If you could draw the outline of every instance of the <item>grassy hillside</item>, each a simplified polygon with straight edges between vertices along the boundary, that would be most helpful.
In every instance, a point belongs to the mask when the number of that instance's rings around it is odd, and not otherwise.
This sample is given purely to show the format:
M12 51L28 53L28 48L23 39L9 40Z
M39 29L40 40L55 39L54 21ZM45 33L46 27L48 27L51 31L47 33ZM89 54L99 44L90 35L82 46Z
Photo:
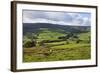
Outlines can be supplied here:
M62 30L50 30L47 28L41 28L39 29L41 30L36 33L24 34L23 43L23 62L35 62L50 61L68 60L77 60L90 59L91 57L90 40L90 34L89 30L88 32L73 33L67 32L63 33L65 32L58 32L60 31L64 31Z

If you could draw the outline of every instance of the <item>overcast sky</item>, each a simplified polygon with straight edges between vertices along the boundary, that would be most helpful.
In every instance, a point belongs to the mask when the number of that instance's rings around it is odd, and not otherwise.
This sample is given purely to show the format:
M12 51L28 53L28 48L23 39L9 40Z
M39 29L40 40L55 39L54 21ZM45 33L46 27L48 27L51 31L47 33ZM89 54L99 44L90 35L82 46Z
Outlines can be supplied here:
M83 26L90 26L91 24L91 14L90 13L86 13L80 12L81 13L77 12L62 12L48 11L43 11L29 10L23 10L23 23L49 23L63 25L68 25Z

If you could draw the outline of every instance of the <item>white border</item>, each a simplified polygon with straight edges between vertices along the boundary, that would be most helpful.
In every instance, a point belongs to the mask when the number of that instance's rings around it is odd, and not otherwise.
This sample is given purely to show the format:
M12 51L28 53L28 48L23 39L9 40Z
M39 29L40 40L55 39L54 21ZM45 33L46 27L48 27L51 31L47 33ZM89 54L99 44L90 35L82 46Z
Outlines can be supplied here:
M95 31L96 33L96 26L95 22L96 24L95 18L96 20L96 12L94 8L89 8L73 7L66 7L56 6L52 6L46 5L48 6L44 5L46 6L42 5L35 5L21 4L17 4L17 69L30 69L35 68L33 69L38 68L44 68L57 67L61 67L68 66L66 67L71 66L76 66L91 65L95 65L96 61L95 62L96 56L96 42L95 44L96 40L96 36L94 35L96 35ZM78 12L90 12L91 14L91 22L92 20L91 25L91 48L92 46L91 51L91 59L89 60L80 60L66 61L62 61L46 62L42 62L26 63L22 63L23 56L22 51L23 53L22 44L22 31L23 33L22 26L22 9L38 10L46 10L59 11Z

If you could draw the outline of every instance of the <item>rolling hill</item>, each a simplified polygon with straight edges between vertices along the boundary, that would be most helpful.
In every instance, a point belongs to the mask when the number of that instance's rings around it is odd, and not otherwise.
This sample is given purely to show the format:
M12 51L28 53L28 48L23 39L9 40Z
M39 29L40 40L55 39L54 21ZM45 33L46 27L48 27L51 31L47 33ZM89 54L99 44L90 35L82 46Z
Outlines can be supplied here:
M85 32L90 31L90 26L77 26L63 25L56 24L46 23L23 23L23 34L30 33L36 33L44 29L44 28L49 30L50 31L54 31L63 33L70 32L76 33L81 32Z

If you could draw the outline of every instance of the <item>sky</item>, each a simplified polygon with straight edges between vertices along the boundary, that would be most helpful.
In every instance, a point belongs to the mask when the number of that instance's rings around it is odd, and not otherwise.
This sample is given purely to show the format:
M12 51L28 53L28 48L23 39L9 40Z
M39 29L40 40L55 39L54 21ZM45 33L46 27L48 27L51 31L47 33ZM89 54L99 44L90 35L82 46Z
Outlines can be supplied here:
M82 26L91 26L91 13L83 12L67 12L63 11L65 12L61 11L45 11L41 10L43 11L37 10L23 10L23 23L49 23L61 25L67 25Z

